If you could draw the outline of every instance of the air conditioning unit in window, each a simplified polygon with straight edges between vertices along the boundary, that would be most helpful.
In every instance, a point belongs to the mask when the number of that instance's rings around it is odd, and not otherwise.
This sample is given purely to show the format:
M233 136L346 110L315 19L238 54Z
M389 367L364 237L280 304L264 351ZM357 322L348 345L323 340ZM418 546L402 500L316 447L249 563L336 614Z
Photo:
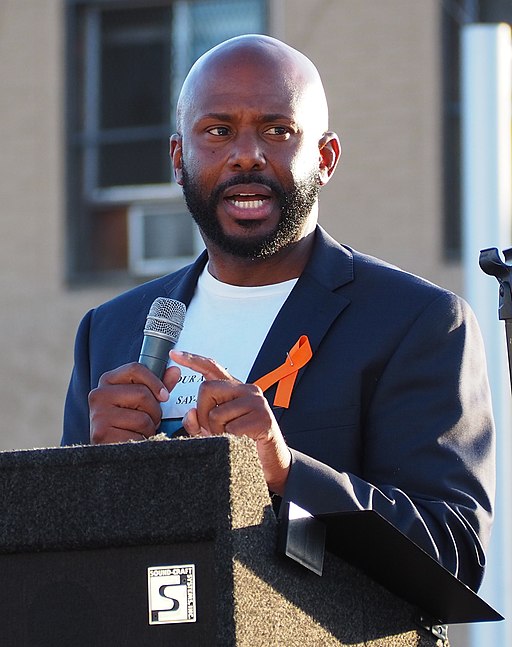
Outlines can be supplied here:
M133 204L129 207L128 216L128 229L129 267L130 273L136 276L157 276L171 272L191 262L203 247L202 240L194 223L183 203L163 202L142 202Z

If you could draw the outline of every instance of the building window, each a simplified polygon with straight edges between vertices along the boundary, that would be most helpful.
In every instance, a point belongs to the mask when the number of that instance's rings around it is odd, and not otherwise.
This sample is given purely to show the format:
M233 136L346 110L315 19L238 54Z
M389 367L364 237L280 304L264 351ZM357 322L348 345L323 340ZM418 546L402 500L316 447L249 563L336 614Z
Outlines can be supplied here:
M460 80L461 76L460 63L461 29L464 25L475 22L486 23L512 22L512 0L442 0L442 51L443 73L443 102L444 204L444 248L447 259L460 260L462 246L461 181L461 113Z
M136 280L175 269L198 252L200 239L184 206L180 188L173 183L168 151L168 137L174 130L174 107L181 84L192 63L206 50L229 37L245 33L266 33L266 0L67 0L67 149L68 277L71 282L113 281L117 276L124 281L131 276ZM163 247L163 241L169 241L169 253Z

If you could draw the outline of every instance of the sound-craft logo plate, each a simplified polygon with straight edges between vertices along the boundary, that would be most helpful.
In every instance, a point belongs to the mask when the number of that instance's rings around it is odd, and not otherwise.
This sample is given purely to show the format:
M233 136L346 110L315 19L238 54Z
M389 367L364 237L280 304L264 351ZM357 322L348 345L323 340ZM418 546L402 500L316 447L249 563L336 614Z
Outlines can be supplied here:
M192 564L182 565L156 566L148 568L149 625L176 623L196 622L195 566Z

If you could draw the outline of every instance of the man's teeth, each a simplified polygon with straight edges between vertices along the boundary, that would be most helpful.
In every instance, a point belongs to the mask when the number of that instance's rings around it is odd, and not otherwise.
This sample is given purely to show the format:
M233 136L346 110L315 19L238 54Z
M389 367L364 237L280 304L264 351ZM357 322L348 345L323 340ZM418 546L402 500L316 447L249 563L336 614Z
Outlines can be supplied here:
M233 204L238 208L245 209L253 209L258 208L262 206L264 201L260 199L261 200L253 200L243 201L233 200Z
M233 203L237 208L244 209L254 209L258 208L262 206L265 201L261 199L243 200L239 200L235 198L231 198ZM247 197L243 194L240 194L241 197Z

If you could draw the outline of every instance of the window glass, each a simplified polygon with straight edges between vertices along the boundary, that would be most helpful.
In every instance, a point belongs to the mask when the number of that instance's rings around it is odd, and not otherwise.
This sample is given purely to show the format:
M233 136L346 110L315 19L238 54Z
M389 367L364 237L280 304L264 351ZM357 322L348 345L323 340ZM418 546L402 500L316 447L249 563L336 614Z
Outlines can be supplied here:
M264 25L264 4L259 0L247 0L243 3L236 0L219 0L215 2L208 0L192 2L190 6L191 20L191 54L192 60L196 60L200 55L216 44L237 34L250 33L253 25L252 32L259 32L257 25Z
M164 135L151 140L147 139L140 141L127 141L119 143L101 145L98 152L99 158L99 188L126 185L139 185L169 182L171 173L168 153L169 145Z
M99 92L101 128L118 128L164 124L169 122L170 78L170 54L171 10L165 7L148 9L134 9L118 11L106 11L101 13L101 72Z
M103 11L101 15L100 39L101 45L98 101L99 105L98 170L97 185L101 187L169 182L168 147L164 136L170 129L171 93L170 55L171 9L166 7ZM156 127L153 132L148 128L152 126Z

